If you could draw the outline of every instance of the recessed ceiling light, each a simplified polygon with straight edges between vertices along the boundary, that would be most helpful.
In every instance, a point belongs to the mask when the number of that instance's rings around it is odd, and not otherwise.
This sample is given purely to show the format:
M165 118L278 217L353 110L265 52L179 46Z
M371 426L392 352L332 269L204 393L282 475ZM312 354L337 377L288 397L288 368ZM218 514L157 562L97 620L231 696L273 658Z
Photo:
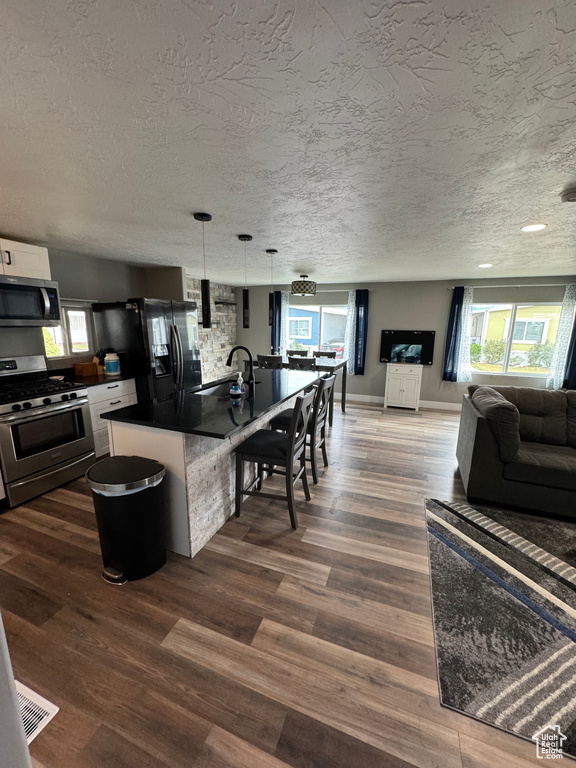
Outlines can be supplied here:
M521 231L526 232L535 232L543 230L547 227L547 224L541 223L534 223L536 224L531 224L521 227Z
M484 268L482 269L491 268L493 265L491 263L484 263L477 266L480 268Z

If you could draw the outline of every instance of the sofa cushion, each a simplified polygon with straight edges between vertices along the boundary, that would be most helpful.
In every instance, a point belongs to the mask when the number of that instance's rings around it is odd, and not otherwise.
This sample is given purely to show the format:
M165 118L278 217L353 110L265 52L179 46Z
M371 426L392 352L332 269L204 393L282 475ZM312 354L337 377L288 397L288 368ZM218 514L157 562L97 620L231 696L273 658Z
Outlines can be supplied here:
M502 473L505 479L537 485L576 491L576 450L567 446L552 446L540 443L522 441L517 460L506 464Z
M576 390L566 390L567 402L567 445L576 448Z
M472 400L475 406L485 418L498 444L500 457L503 462L511 462L516 460L520 446L519 421L519 413L517 408L502 395L489 387L479 387L472 393Z
M501 394L510 402L516 406L520 414L520 439L524 441L562 446L567 444L567 413L568 403L566 391L527 387L503 386L494 386L493 389Z

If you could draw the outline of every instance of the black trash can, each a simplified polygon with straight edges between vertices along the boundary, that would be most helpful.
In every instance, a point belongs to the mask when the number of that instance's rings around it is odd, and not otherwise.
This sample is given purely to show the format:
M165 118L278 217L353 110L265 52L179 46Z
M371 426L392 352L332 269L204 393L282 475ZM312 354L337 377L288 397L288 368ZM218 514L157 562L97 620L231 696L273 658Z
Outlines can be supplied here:
M92 491L104 567L102 577L110 583L121 584L149 576L165 564L166 556L164 517L164 497L162 480L166 472L164 466L154 460L133 456L113 456L98 462L86 471L86 480Z

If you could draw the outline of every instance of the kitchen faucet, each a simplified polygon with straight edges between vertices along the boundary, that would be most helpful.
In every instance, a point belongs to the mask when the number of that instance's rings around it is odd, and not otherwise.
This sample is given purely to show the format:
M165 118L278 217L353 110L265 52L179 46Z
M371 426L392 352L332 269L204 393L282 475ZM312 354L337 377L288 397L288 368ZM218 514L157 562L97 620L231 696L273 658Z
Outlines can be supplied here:
M235 346L230 352L226 364L227 366L231 366L234 353L238 350L244 350L248 354L249 360L248 397L253 397L255 392L255 384L254 369L253 358L252 354L248 348L244 346Z

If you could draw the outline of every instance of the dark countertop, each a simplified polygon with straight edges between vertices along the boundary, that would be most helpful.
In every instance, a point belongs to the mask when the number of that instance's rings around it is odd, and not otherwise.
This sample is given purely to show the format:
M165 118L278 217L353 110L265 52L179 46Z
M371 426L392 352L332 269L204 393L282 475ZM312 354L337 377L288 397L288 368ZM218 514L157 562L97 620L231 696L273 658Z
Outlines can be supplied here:
M130 380L134 378L133 376L125 376L121 375L117 376L98 376L82 377L74 376L73 379L75 383L89 388L93 386L115 382Z
M95 376L81 377L75 374L74 367L70 368L48 370L48 376L64 376L65 381L73 382L78 385L89 387L114 381L130 380L135 377L122 375L116 376L105 376L104 374Z
M264 414L272 407L285 401L301 391L319 378L318 373L311 371L255 369L256 393L253 399L243 398L240 405L234 406L228 392L222 396L185 393L164 402L154 402L138 404L101 414L101 418L156 428L223 439L238 431ZM235 379L235 373L228 380L231 386Z

